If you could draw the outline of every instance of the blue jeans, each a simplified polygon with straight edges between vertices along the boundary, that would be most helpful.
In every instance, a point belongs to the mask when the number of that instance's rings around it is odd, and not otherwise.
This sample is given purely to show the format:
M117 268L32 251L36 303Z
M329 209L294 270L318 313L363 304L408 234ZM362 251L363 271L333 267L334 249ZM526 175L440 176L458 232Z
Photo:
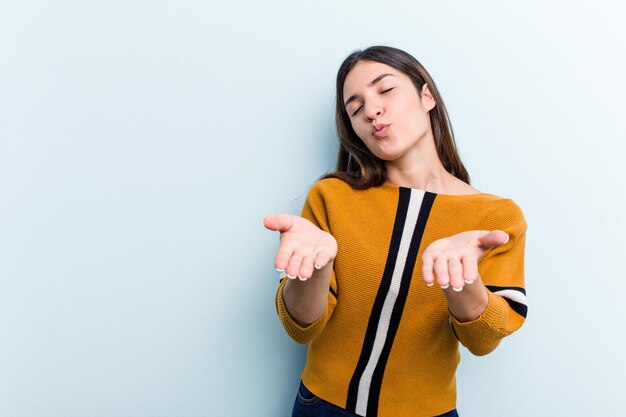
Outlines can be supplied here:
M293 408L292 417L358 417L358 415L347 411L338 407L319 398L307 389L302 382L301 382ZM436 417L458 417L459 415L455 409ZM388 416L380 416L384 417Z

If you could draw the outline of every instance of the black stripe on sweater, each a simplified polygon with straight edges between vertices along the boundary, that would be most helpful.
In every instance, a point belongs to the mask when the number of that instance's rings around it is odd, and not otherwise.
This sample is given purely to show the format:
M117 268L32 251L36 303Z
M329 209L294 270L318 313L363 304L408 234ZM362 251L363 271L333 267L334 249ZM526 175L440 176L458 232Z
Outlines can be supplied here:
M505 290L515 290L520 292L526 295L526 291L523 287L507 286L508 287L498 286L486 285L486 286L491 292L495 292Z
M366 331L362 349L356 368L349 385L346 407L348 411L355 413L358 394L359 384L364 371L366 367L373 348L377 329L384 302L390 287L392 276L395 266L405 223L410 199L410 189L400 188L398 205L388 255L381 283L373 305L371 314Z
M392 312L389 328L381 356L375 368L368 398L367 417L375 417L377 416L380 393L385 369L401 319L403 310L407 299L413 273L416 262L419 249L427 221L436 195L431 193L426 192L423 198L408 252L397 299Z
M525 318L527 317L528 309L527 305L511 299L507 297L502 295L496 294L502 297L507 303L511 309L521 316ZM511 287L494 286L486 285L487 289L493 293L497 293L499 291L510 290L517 291L525 295L527 294L524 288L511 286Z
M329 290L331 294L335 297L336 300L337 298L337 292L331 287L329 287Z
M528 308L527 305L511 300L505 297L502 297L508 304L512 310L513 310L521 316L525 318L527 317Z

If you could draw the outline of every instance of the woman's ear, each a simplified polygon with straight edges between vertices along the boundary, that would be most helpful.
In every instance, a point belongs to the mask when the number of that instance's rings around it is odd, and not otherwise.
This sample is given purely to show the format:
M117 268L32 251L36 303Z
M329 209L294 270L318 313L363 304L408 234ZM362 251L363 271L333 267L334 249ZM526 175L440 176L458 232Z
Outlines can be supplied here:
M433 109L436 105L435 99L434 99L427 83L425 83L422 88L421 95L422 105L424 106L424 110L429 111Z

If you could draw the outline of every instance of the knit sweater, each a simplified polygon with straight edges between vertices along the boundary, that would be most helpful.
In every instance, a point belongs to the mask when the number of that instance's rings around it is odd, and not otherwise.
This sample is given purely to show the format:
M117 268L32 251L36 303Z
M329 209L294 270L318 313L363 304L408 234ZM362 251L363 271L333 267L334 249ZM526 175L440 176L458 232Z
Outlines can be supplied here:
M292 319L284 303L282 292L286 279L279 286L276 297L276 309L286 331L295 342L309 344L302 379L306 387L322 399L362 416L401 417L435 416L456 408L455 372L460 359L459 342L476 355L484 355L495 349L501 339L519 328L523 323L527 312L524 285L524 252L526 223L520 208L511 200L489 194L455 195L438 194L386 184L365 190L356 190L339 179L323 179L312 186L303 208L302 216L333 236L338 245L325 312L317 321L304 328ZM487 251L478 262L479 274L488 290L488 305L480 317L473 321L461 323L450 314L443 291L438 286L428 287L422 279L421 255L430 242L468 230L497 230L506 231L510 238L507 243Z

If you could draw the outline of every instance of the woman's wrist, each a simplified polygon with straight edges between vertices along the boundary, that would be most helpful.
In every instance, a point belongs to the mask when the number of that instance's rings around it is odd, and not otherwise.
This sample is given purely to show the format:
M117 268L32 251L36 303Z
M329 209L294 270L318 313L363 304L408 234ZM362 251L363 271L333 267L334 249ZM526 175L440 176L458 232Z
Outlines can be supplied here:
M455 291L450 287L443 290L447 300L449 310L456 320L460 322L466 322L473 321L479 318L487 308L489 300L487 290L480 279L470 284L465 285L460 292Z

